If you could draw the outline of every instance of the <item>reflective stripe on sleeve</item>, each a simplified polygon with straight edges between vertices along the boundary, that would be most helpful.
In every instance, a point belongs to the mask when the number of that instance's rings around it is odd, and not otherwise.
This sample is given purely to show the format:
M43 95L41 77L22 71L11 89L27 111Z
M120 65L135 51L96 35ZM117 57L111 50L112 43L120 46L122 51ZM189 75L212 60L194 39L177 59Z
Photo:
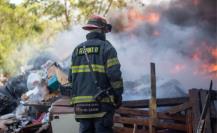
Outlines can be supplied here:
M90 72L89 66L87 65L80 65L78 66L72 66L72 73L77 73ZM92 67L94 72L105 73L105 67L102 65L95 64L91 64Z
M111 67L115 65L120 64L118 58L110 58L112 59L108 59L106 64L107 68Z
M116 89L123 88L123 81L114 81L116 82L111 82L111 84L112 88Z

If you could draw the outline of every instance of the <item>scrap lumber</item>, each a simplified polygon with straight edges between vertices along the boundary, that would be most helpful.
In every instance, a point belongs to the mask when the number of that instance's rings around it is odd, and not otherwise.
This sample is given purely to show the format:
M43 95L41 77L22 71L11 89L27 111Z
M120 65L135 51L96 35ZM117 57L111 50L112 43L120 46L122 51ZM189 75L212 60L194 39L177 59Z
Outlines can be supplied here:
M129 115L132 116L138 116L149 117L149 111L145 110L133 109L124 107L120 107L117 111L116 109L116 113L120 113L118 114L129 116ZM170 120L174 120L182 122L185 122L185 116L179 115L174 115L172 116L162 112L157 112L157 117L160 119Z
M189 89L189 94L190 102L192 106L193 118L193 133L196 133L196 131L199 120L201 112L200 106L199 95L199 90L197 89L191 89L190 91Z
M115 116L114 118L114 122L116 123L129 124L134 125L134 124L138 125L149 126L149 120L144 118L138 117L139 118L135 117L132 118L126 117ZM156 126L157 128L162 129L171 129L181 131L186 131L186 125L184 124L170 123L162 122L158 122Z
M68 97L61 97L63 98L59 99L52 104L54 106L58 106L71 107L72 105L70 103L70 98Z
M190 108L191 108L191 104L189 102L185 102L185 103L178 105L174 107L171 107L167 112L168 114L173 115L180 112L184 111Z
M201 103L200 104L201 106L199 107L203 108L200 110L202 110L199 121L198 122L197 128L196 132L198 133L202 133L203 131L207 132L207 129L209 133L210 131L211 133L210 120L207 120L211 118L210 117L208 110L209 111L211 103L211 98L212 84L212 80L211 80L209 89L208 93L205 91L201 90L199 93L200 95L199 99ZM210 118L207 118L208 117Z
M207 103L206 102L208 101L206 101L208 93L207 91L202 91L201 89L200 94L201 104L202 108L206 108L204 107L207 106L207 109L204 121L205 125L204 123L204 132L209 133L213 132L211 130L210 112L210 108L209 108L211 104ZM210 101L207 102L211 102L212 101ZM210 104L208 105L205 104Z
M179 97L177 98L165 98L157 99L157 106L159 107L168 106L172 106L181 104L188 101L189 98L187 97ZM131 101L123 101L122 107L123 105L123 107L132 108L148 108L149 104L149 100L133 100ZM55 106L71 106L70 103L70 98L66 97L62 98L62 99L55 102Z
M74 108L72 107L68 107L58 106L54 106L52 107L50 112L53 114L73 114L74 112Z
M157 103L156 96L156 79L155 64L153 63L149 64L151 65L151 78L150 76L151 80L151 98L149 102L149 112L150 116L149 125L149 133L156 133L156 128L155 128L157 121L157 105L156 101Z
M187 133L193 133L192 119L192 111L191 110L187 110L186 113L186 123Z
M165 98L157 99L157 105L158 107L173 106L181 104L188 101L189 98L187 97L180 97L176 98ZM132 108L148 108L149 106L149 100L135 100L131 101L123 101L123 102L122 106Z

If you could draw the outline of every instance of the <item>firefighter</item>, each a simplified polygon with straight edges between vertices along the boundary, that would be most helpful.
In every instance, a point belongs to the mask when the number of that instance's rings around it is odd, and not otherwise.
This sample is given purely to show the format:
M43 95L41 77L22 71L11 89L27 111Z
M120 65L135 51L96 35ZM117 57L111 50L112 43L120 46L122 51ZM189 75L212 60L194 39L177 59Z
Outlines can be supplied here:
M114 110L120 106L122 101L123 86L123 82L120 69L120 65L115 48L111 44L106 38L105 34L111 31L112 26L107 23L106 19L100 16L94 15L91 16L86 25L82 27L85 31L86 30L90 32L86 35L87 40L77 46L74 50L72 54L71 63L71 67L69 75L69 82L72 83L72 88L73 96L71 102L74 107L75 111L75 116L76 120L80 122L80 133L113 133L112 127L113 125L113 120ZM98 99L98 95L102 98Z

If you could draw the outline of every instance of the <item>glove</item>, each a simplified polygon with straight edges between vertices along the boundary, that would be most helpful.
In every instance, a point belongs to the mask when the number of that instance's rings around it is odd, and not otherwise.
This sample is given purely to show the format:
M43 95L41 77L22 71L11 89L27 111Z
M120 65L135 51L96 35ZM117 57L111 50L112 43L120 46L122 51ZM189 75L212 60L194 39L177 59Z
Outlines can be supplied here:
M118 96L114 96L115 108L118 109L122 104L122 96L120 95Z

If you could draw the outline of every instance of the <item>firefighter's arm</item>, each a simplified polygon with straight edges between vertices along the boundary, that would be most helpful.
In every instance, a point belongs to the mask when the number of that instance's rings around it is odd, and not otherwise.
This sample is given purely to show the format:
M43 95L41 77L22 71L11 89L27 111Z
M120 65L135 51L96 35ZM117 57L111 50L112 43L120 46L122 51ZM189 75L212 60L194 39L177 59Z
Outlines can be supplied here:
M118 59L116 50L112 47L111 48L110 47L106 53L106 64L105 62L106 69L106 73L110 82L111 85L114 91L114 95L116 104L119 104L120 107L122 100L123 87L123 83L122 74L120 68L121 67Z
M70 65L68 76L68 79L69 83L72 83L72 70Z
M69 68L68 79L69 83L72 83L72 72L73 58L74 58L76 53L75 54L75 50L74 50L71 57L71 63Z

